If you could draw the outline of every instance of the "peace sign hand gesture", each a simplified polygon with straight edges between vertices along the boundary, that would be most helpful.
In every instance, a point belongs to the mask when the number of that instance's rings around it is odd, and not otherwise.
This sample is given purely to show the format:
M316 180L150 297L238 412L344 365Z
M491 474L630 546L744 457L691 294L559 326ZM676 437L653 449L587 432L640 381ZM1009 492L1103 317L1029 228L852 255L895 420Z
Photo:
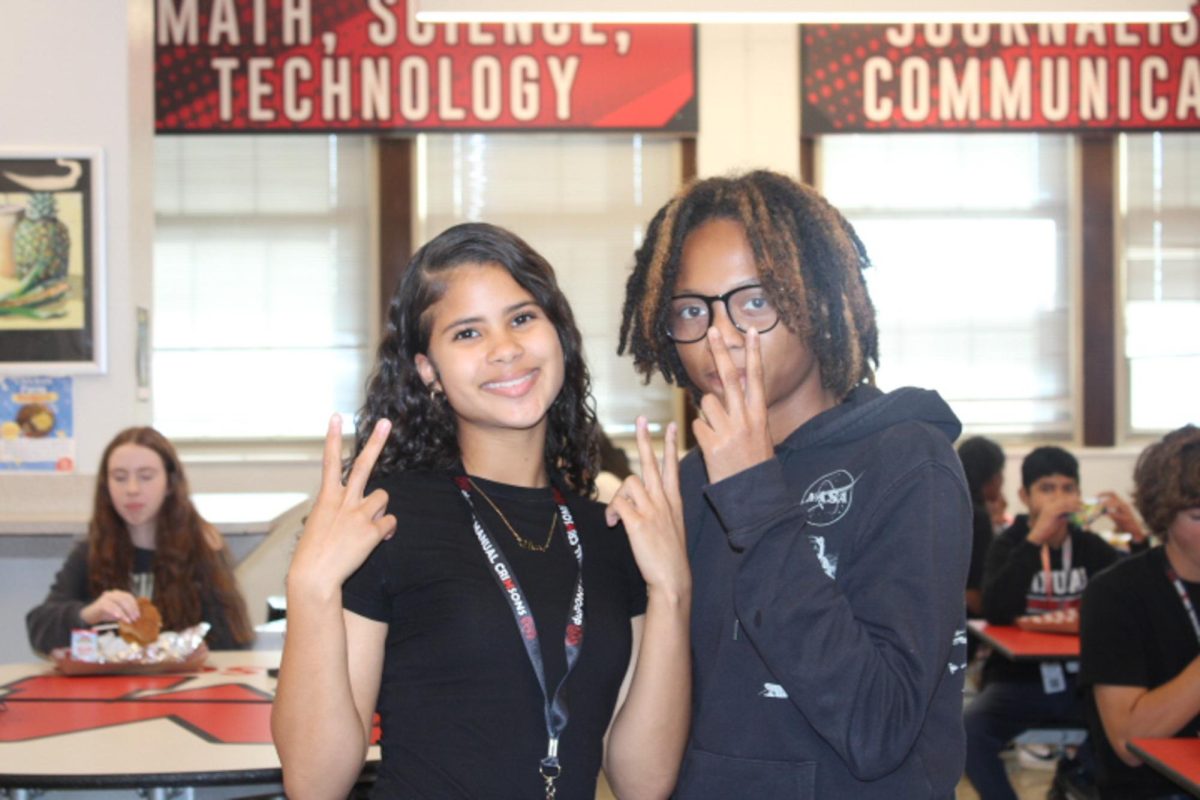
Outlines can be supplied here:
M635 559L644 580L651 590L661 590L675 597L690 597L691 577L687 559L679 481L679 469L676 424L670 423L666 430L664 453L661 464L656 460L646 419L639 416L636 423L638 448L643 477L632 475L626 478L606 509L606 520L611 527L619 521L624 523Z
M341 479L341 418L335 415L331 418L325 441L321 486L314 506L307 519L288 573L287 586L324 597L332 596L364 561L379 542L392 537L396 526L395 516L386 513L388 497L384 490L378 489L364 497L365 486L391 429L390 421L383 419L379 420L361 452L355 460L344 486Z
M713 326L707 331L707 339L722 387L721 398L709 392L701 398L700 415L693 423L693 432L703 455L710 483L715 483L774 457L774 446L768 423L760 337L756 330L750 329L745 335L745 383L744 388L736 366L718 330Z

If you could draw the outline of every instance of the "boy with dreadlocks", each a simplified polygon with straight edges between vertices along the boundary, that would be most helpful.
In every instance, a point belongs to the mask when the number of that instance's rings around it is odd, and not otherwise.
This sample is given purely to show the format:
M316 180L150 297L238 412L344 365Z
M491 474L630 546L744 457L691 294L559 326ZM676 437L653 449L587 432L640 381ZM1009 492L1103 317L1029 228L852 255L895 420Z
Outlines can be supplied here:
M620 343L647 377L655 370L689 390L700 411L693 428L699 448L682 463L681 486L695 591L692 625L694 688L693 727L676 795L680 798L778 797L952 798L963 767L962 693L966 643L963 595L970 547L971 501L952 442L961 430L957 419L936 393L908 388L884 395L872 385L878 345L874 313L861 272L870 262L851 225L818 193L780 174L761 171L692 183L655 215L627 286Z

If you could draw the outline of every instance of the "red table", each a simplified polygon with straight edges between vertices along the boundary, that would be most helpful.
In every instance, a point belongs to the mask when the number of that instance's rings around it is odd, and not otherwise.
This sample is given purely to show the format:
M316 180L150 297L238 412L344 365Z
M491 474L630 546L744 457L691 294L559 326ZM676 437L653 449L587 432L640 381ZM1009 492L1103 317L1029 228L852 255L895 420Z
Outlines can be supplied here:
M280 652L229 651L210 653L205 669L192 673L131 676L66 677L55 672L49 663L0 665L0 787L19 792L29 789L99 789L229 785L255 786L256 793L262 794L262 784L280 784L280 764L272 742L269 724L275 681L267 672L279 664ZM378 747L372 747L367 761L378 761Z
M1135 738L1128 742L1128 749L1140 758L1150 767L1163 774L1195 796L1200 797L1200 737L1194 738Z
M1009 659L1021 661L1074 660L1080 657L1080 636L1071 634L1056 634L1027 631L1013 625L991 625L981 620L970 620L968 624L973 634L991 645Z

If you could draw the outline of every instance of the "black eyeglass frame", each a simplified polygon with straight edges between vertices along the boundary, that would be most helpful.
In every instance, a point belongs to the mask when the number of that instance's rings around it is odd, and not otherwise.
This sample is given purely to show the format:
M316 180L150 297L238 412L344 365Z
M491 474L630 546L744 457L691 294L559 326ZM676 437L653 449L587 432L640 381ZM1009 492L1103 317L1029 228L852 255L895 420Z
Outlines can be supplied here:
M755 283L737 287L721 295L712 296L690 293L680 294L671 296L668 302L684 299L694 299L703 301L707 306L709 318L708 325L698 337L686 340L675 337L671 332L669 322L665 326L665 334L669 339L677 344L688 344L698 342L705 338L709 329L714 324L715 316L713 309L713 302L720 301L723 305L728 319L740 333L746 334L748 330L736 322L729 303L733 295L749 289L763 289L762 284ZM774 323L764 329L756 329L760 335L770 332L779 324L781 318L777 309Z

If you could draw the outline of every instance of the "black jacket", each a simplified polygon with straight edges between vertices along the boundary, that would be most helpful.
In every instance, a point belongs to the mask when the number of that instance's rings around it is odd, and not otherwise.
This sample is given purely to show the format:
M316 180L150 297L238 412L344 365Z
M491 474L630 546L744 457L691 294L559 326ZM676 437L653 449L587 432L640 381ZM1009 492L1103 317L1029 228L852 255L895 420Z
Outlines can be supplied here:
M776 449L776 458L715 484L706 485L705 467L698 451L684 460L682 477L685 517L694 574L693 637L695 692L693 727L677 792L679 798L779 797L888 798L952 797L964 763L964 737L961 718L966 639L963 595L971 543L971 500L953 444L961 426L937 393L907 388L886 395L862 386L843 403L801 426Z
M26 622L30 645L36 652L47 653L54 648L70 646L71 629L86 627L80 616L82 609L96 599L88 587L87 542L80 542L74 548L57 574L45 600L27 613ZM207 646L215 650L243 648L247 646L236 643L215 594L210 587L200 587L203 620L212 626L206 637Z

